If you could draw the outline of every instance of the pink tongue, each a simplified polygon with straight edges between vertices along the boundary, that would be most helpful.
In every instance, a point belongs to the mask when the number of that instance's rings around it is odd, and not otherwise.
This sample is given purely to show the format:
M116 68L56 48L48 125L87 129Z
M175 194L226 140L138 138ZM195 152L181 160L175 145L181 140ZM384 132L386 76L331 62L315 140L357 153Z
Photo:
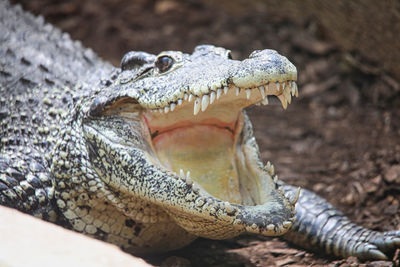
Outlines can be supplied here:
M179 174L181 168L185 173L190 170L191 178L198 183L210 194L218 198L234 203L241 203L241 199L239 189L239 185L235 163L233 134L228 130L219 128L214 126L200 125L194 125L194 126L179 128L165 132L154 138L153 143L156 152L161 163L167 168Z

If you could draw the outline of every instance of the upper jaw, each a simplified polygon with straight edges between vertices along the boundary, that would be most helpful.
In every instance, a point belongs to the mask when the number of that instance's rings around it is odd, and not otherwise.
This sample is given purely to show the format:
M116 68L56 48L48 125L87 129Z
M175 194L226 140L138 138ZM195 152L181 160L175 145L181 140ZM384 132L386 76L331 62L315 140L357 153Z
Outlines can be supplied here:
M167 114L168 113L179 109L192 103L192 115L198 115L207 110L213 103L226 103L233 100L235 96L237 100L241 99L242 101L239 105L241 109L253 104L260 105L258 104L266 105L269 103L268 96L277 96L285 110L291 102L293 96L298 96L298 88L295 80L289 80L285 81L270 82L251 87L239 87L233 84L217 88L201 95L197 96L189 92L183 94L183 96L175 101L168 102L165 106L162 107L149 109L149 111ZM227 99L223 99L225 95L229 95Z
M195 52L192 56L185 57L181 67L164 75L147 78L143 79L143 85L149 84L154 85L147 88L142 88L142 93L138 98L138 102L143 108L165 113L174 110L179 106L186 102L193 103L193 114L195 115L206 110L210 104L214 103L218 99L232 89L236 93L237 90L242 91L244 96L257 94L261 97L257 102L264 100L265 96L272 95L279 96L285 109L292 96L297 94L297 87L295 83L297 79L297 71L294 65L285 57L272 50L264 50L254 52L250 55L248 59L241 61L218 57L213 54L207 54L200 57Z

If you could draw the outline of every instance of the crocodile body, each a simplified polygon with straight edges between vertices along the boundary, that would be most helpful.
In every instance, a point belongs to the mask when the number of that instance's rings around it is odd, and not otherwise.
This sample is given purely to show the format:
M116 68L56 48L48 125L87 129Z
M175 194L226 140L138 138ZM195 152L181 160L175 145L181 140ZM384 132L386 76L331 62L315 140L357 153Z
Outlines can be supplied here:
M297 69L285 58L271 50L255 51L245 61L231 60L229 50L212 46L198 46L191 55L169 50L153 56L144 52L130 52L122 58L121 69L113 67L54 27L6 2L0 2L0 203L74 230L117 245L131 253L145 253L177 249L191 242L198 236L215 239L231 238L245 232L274 236L280 235L301 246L339 256L353 255L365 259L384 259L400 245L400 231L380 233L357 226L324 200L308 190L302 191L278 181L272 164L261 163L250 120L242 109L255 103L268 104L268 95L278 96L285 108L297 91Z

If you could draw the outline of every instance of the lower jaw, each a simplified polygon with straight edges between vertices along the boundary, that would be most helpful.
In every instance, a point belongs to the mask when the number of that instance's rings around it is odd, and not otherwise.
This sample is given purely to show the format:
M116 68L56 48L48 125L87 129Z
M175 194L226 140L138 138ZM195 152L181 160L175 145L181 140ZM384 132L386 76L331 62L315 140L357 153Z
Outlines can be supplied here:
M167 168L177 173L182 169L185 174L189 171L191 178L207 192L214 197L233 203L242 203L239 179L237 170L235 152L236 142L235 137L231 130L211 125L191 125L191 126L174 129L159 135L153 139L153 146L160 162Z

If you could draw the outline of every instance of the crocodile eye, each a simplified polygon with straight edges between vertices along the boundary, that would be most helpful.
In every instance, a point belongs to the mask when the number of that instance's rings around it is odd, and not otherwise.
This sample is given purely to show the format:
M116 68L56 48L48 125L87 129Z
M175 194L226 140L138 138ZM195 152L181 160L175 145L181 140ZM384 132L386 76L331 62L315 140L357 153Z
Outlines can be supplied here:
M161 73L164 72L165 72L171 68L173 64L173 59L171 57L167 56L162 56L156 59L155 66L158 68Z

